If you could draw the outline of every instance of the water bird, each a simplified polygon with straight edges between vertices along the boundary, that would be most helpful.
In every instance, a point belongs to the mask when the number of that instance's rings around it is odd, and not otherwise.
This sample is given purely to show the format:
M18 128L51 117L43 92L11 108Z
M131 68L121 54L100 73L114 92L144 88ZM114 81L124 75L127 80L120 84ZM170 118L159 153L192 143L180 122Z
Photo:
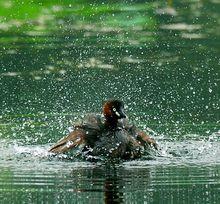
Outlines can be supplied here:
M95 157L101 157L125 159L132 159L139 158L147 151L151 149L157 149L157 144L154 139L148 136L144 131L140 130L134 125L129 124L127 117L124 110L124 104L121 100L113 99L105 102L103 106L103 116L95 114L91 114L86 116L82 122L74 125L74 129L67 136L63 138L50 148L49 152L56 153L66 153L73 150L77 147L81 147L81 152L79 153L87 159Z

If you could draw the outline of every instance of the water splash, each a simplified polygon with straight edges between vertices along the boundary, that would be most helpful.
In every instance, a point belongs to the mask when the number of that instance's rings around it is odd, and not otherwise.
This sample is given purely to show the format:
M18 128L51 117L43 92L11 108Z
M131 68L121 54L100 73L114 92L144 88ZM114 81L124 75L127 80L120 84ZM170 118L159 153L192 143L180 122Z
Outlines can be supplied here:
M184 141L169 141L163 140L159 141L160 150L153 156L151 154L150 158L149 155L138 160L122 162L119 163L127 168L133 167L134 166L139 167L150 166L179 165L202 165L204 164L209 165L220 164L220 151L219 147L220 143L219 138L219 132L214 132L210 136L203 140L198 140L196 136L196 138ZM94 165L99 165L99 162L95 164L78 158L71 157L65 154L56 156L48 152L48 150L51 144L38 145L30 145L24 144L19 140L15 140L3 139L0 143L0 148L1 152L0 159L0 166L5 168L8 167L16 169L39 170L43 171L47 169L47 171L50 170L60 171L64 167L68 169L75 168L77 165L82 167Z

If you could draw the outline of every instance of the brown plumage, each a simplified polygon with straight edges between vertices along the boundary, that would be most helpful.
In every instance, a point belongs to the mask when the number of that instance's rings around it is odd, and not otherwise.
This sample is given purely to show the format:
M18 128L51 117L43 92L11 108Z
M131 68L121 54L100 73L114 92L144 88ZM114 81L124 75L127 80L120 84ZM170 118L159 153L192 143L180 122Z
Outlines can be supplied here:
M145 149L153 148L157 149L157 145L154 139L150 138L145 132L139 130L133 125L129 125L124 112L124 105L122 101L118 100L109 100L104 104L103 109L104 121L100 115L90 115L80 124L74 126L74 130L67 136L62 139L55 144L49 151L55 153L64 153L69 151L77 147L82 146L82 154L87 157L96 156L103 156L113 158L132 159L141 157Z

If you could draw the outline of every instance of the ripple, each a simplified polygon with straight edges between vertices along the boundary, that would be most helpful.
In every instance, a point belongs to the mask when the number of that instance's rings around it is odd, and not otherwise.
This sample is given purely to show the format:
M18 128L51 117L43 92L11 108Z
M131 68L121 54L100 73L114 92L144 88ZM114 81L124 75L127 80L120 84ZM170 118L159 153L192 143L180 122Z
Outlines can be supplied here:
M191 31L201 29L202 26L198 24L197 25L195 24L192 25L184 23L177 23L175 24L170 24L162 25L161 27L162 29L175 30L184 30Z

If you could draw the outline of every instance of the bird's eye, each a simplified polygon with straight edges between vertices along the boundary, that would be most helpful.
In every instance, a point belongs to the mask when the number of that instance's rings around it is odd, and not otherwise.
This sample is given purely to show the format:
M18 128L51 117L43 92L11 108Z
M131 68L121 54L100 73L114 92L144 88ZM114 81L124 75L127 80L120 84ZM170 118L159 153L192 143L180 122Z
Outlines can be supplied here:
M119 117L120 117L120 113L118 112L116 108L114 108L112 109L115 114Z

